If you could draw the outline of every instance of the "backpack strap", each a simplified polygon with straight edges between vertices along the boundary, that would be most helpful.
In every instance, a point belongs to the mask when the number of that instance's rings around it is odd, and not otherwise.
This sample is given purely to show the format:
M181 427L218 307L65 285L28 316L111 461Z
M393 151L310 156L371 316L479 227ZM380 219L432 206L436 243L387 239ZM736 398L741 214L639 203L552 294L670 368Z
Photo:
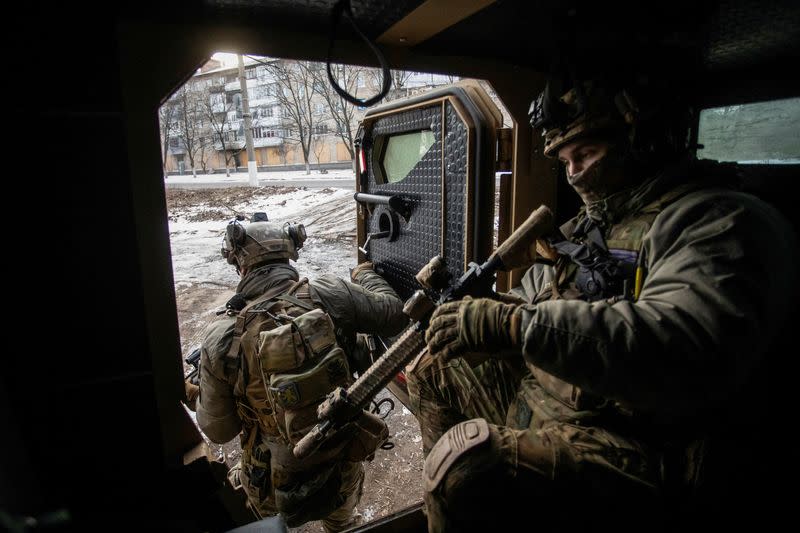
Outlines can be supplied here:
M309 279L305 277L298 281L285 293L275 298L277 300L288 302L309 312L317 307L310 303L311 298L308 286ZM304 287L304 291L300 289Z
M281 283L266 292L242 308L239 312L236 318L236 323L234 327L234 336L229 350L226 355L226 365L229 363L238 365L239 352L242 336L249 320L249 312L252 308L270 300L275 300L274 304L263 307L262 311L269 311L276 305L280 303L275 297L286 291L286 285ZM296 287L299 283L298 281L289 289L290 291Z
M309 303L289 294L286 294L279 296L275 299L278 300L285 301L308 311L315 309L315 307Z
M225 356L225 365L226 373L238 371L240 363L240 355L241 339L249 321L253 315L250 310L259 305L259 312L270 312L284 300L307 310L313 310L314 306L291 295L294 293L310 301L310 293L307 289L309 279L305 277L293 283L288 287L282 283L269 290L251 302L239 308L234 329L234 335L229 349ZM307 287L305 291L299 291L303 286ZM248 370L245 368L245 375Z

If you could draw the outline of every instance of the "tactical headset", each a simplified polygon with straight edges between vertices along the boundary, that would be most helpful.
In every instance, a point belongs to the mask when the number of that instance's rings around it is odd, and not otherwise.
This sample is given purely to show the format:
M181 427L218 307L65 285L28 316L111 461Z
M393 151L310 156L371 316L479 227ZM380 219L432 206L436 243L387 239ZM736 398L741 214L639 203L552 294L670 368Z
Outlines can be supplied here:
M230 221L227 226L221 249L221 255L226 259L229 264L239 264L235 253L247 244L248 237L260 246L264 247L256 238L248 234L246 227L240 223L245 217L237 214L236 218ZM291 242L295 256L297 250L302 248L307 237L304 225L300 224L287 222L283 224L282 232ZM252 215L249 223L264 222L268 222L267 214L263 212L257 212Z

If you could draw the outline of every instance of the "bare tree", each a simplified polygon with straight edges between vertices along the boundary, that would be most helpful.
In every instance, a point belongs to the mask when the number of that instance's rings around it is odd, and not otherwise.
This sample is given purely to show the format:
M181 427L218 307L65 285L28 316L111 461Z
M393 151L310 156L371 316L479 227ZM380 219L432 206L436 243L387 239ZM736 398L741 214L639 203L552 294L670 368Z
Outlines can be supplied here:
M406 84L411 77L413 76L414 72L401 70L395 70L390 70L391 86L389 93L385 96L385 101L390 101L407 95ZM381 69L373 68L367 68L364 73L370 80L372 87L379 88L382 86L383 74Z
M287 161L288 149L286 143L282 143L275 147L277 154L281 160L283 165L287 165Z
M203 89L194 88L187 84L181 87L170 100L175 105L177 126L176 134L186 152L193 176L196 176L196 164L198 160L203 158L205 154L205 147L207 140L207 123L204 119L204 102L207 92Z
M413 74L413 72L400 70L391 70L392 88L397 90L398 92L403 89L404 89L407 82Z
M254 58L265 66L272 76L277 86L274 95L281 108L285 121L286 139L291 142L295 142L300 145L303 156L307 174L311 174L309 158L315 120L313 102L317 89L314 83L314 71L321 68L321 64L304 61L272 60L264 61Z
M336 129L336 134L343 142L351 159L355 161L354 146L354 138L358 122L362 114L356 107L345 100L334 90L327 77L327 71L323 68L313 71L314 81L317 91L325 101L330 119L332 120ZM338 84L350 94L358 98L359 82L365 80L366 69L349 65L331 64L331 71Z
M327 170L321 168L321 157L324 152L326 143L325 140L325 136L322 134L315 134L312 138L312 145L313 151L315 158L319 171L323 174L327 173Z
M243 148L235 143L228 137L234 132L231 128L231 122L229 117L236 111L234 101L228 102L224 91L219 92L209 92L208 97L204 101L204 115L210 125L210 136L212 141L223 155L226 175L230 176L229 164L235 161L235 157Z
M208 173L208 166L207 155L213 151L213 136L208 123L204 117L201 124L202 129L202 133L199 139L197 153L197 159L201 167L203 175L204 174Z
M162 169L165 180L167 176L167 160L169 148L170 137L175 128L174 122L176 113L175 111L176 107L174 103L168 101L159 108L159 126L162 145Z

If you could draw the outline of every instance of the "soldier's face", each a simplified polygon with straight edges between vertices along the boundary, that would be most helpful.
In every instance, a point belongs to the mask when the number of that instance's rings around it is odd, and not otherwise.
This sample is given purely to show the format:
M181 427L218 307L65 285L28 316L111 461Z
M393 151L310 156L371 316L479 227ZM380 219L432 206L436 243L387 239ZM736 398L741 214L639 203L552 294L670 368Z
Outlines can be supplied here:
M574 186L573 181L573 177L585 170L608 153L609 143L597 140L585 139L564 145L558 152L558 158L565 166L570 184Z
M625 182L625 177L617 157L608 156L613 146L608 142L601 140L588 138L579 140L565 145L558 151L558 158L565 166L569 183L587 204L601 199L621 189Z

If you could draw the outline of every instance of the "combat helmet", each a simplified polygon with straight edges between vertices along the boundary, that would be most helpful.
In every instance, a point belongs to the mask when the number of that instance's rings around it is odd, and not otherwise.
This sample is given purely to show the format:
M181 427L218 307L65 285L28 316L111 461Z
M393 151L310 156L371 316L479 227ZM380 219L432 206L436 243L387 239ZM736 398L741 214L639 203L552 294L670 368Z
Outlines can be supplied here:
M531 104L529 111L531 125L535 128L542 128L542 134L545 138L544 147L544 154L549 157L554 157L562 146L577 139L593 135L611 133L617 135L623 134L631 130L637 119L639 110L634 100L624 89L617 91L597 80L578 80L571 84L564 83L562 80L550 79L544 90Z
M613 72L606 75L588 76L582 79L573 75L550 76L542 93L532 101L529 110L530 124L535 129L541 129L544 140L544 155L554 158L562 146L584 137L601 137L614 140L625 154L641 161L683 152L688 146L688 131L691 111L677 91L670 88L660 76Z
M258 212L253 215L249 223L243 224L244 217L240 216L228 223L222 245L221 253L228 263L236 266L237 271L248 270L263 264L275 262L286 262L298 259L298 251L303 245L306 238L306 232L303 224L269 222L266 213Z

